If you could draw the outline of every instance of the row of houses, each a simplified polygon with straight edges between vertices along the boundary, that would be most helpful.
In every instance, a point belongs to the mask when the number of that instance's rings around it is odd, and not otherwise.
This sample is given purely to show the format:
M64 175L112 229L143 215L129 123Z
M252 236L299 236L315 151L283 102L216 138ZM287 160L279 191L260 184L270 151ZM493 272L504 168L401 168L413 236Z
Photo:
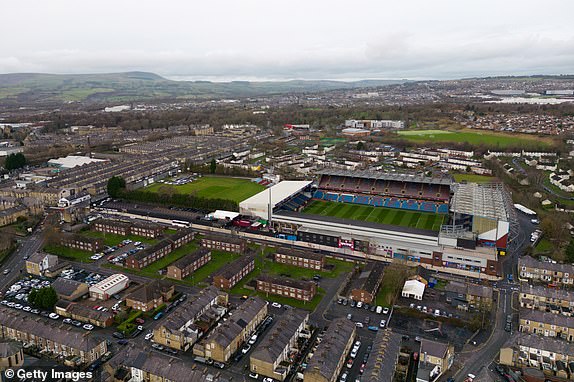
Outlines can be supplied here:
M93 224L93 229L98 232L114 234L114 235L125 236L132 235L149 238L155 238L159 236L163 233L163 229L160 225L156 224L138 221L139 222L128 222L106 219L98 219Z
M313 299L317 292L317 287L316 283L309 281L297 280L285 277L265 275L260 275L256 281L257 283L256 290L268 294L276 295L295 299L308 302Z
M574 266L570 264L562 264L554 262L544 261L537 260L530 256L524 256L518 259L518 272L521 280L535 282L539 282L547 284L552 284L556 286L563 285L570 285L574 284Z
M33 347L40 352L52 353L57 356L61 356L73 364L85 364L90 363L102 357L107 351L106 340L90 332L80 330L72 326L63 324L61 322L55 323L48 322L40 317L33 316L1 306L0 311L0 338L16 340L22 343L25 348Z
M153 263L166 256L173 251L187 244L193 240L196 234L190 229L181 229L174 234L163 240L147 248L129 256L126 260L126 267L133 269L141 269Z

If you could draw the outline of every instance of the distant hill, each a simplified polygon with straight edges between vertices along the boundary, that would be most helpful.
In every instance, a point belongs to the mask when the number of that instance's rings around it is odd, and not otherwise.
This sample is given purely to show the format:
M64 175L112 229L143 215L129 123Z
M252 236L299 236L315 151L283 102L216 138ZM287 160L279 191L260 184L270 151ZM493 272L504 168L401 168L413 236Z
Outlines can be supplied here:
M65 75L30 73L0 74L0 103L8 104L51 103L73 101L104 102L118 102L159 99L229 98L252 97L278 94L318 92L342 89L354 89L376 87L402 83L407 81L368 80L351 82L335 81L312 81L300 80L276 82L252 82L244 81L222 82L196 81L175 81L166 79L154 73L140 72L127 72L123 73Z

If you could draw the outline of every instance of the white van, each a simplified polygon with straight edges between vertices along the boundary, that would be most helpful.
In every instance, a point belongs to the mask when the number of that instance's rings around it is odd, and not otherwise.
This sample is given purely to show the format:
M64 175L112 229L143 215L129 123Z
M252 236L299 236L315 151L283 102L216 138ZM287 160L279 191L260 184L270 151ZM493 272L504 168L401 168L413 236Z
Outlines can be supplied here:
M377 306L376 308L376 312L377 314L381 314L383 309L382 306Z

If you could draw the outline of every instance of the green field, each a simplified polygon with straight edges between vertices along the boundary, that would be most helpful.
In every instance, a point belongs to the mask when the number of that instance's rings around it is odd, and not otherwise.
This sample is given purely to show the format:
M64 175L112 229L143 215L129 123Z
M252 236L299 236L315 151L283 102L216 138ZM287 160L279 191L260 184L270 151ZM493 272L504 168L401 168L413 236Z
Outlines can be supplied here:
M81 233L88 237L98 238L103 239L104 245L112 247L117 245L124 240L129 239L136 243L138 241L150 245L157 243L160 240L133 235L128 235L124 236L120 235L95 231L86 231Z
M445 214L439 214L424 212L411 211L402 209L398 209L334 202L313 200L302 212L305 213L349 219L365 221L383 224L438 231L446 218Z
M483 183L496 182L496 177L474 174L468 174L462 173L460 174L453 174L453 176L456 182L463 182L463 181L475 183Z
M95 261L89 258L94 255L94 253L87 251L76 249L54 244L44 246L44 251L46 252L61 257L70 259L76 261L90 263Z
M470 129L466 129L458 131L446 130L438 130L433 129L429 130L407 130L396 132L400 138L415 142L466 143L477 146L482 145L494 149L504 149L510 147L535 148L548 148L552 146L553 142L551 138L542 138L534 135L502 133L487 131L475 131Z
M146 188L145 191L159 192L170 191L176 193L195 194L196 196L214 199L225 199L240 202L262 191L266 188L248 179L225 177L213 177L205 176L190 183L182 185L169 185L161 183L156 183Z

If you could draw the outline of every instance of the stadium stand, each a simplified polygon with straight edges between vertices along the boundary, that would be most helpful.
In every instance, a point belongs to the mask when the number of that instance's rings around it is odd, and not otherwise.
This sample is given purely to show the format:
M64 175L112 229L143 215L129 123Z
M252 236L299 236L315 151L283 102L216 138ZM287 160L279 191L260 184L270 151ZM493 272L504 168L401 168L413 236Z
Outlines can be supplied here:
M313 195L314 199L392 208L439 213L448 213L448 204L450 197L450 180L438 178L408 176L401 174L358 174L354 173L322 173L318 183L318 188ZM289 202L288 207L295 208L293 204Z

